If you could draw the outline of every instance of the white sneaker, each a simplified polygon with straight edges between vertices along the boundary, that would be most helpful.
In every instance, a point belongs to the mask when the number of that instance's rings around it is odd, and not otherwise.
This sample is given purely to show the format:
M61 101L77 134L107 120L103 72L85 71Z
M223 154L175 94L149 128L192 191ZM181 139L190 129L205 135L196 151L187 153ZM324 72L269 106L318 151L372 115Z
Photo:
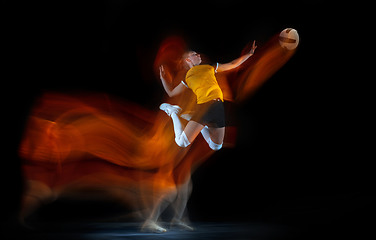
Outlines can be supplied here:
M171 116L172 113L176 113L177 115L183 110L177 105L173 105L166 103L162 103L159 108L163 111L169 116Z

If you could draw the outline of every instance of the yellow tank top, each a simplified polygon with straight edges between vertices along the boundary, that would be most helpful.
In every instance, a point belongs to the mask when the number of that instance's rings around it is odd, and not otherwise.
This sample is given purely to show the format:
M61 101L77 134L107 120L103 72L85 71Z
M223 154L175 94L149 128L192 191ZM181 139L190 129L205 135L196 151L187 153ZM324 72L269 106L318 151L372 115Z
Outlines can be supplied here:
M215 76L215 71L213 66L209 65L199 65L191 68L186 74L185 81L188 87L194 92L197 97L197 104L205 103L215 99L220 99L223 103L223 95L222 91L219 86Z

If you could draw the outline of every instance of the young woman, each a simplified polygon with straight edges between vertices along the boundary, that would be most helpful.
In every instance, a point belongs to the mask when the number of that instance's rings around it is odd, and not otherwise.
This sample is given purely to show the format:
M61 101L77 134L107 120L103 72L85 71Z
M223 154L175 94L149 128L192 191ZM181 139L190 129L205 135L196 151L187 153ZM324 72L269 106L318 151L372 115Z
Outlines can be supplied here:
M193 142L200 132L212 150L218 150L222 148L225 131L225 119L223 101L223 94L216 79L215 73L231 70L238 67L252 55L257 47L254 41L250 52L236 59L229 63L223 64L218 63L214 66L208 65L200 65L202 61L200 54L193 51L185 53L182 60L185 68L188 70L184 80L174 88L170 87L165 78L166 74L163 66L160 66L160 77L164 88L168 95L172 97L180 94L188 88L191 89L197 98L197 105L196 110L184 129L179 117L182 109L177 105L173 105L166 103L160 104L160 109L166 112L172 118L175 135L175 141L179 147L187 147Z

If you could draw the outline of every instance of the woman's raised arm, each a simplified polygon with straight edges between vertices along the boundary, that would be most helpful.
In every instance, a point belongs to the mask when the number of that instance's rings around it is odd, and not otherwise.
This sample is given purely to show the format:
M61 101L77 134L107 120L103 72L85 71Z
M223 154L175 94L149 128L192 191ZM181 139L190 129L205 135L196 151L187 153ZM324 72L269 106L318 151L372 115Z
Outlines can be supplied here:
M217 72L221 72L231 70L238 67L239 66L246 61L249 57L253 55L255 50L258 47L255 45L255 41L253 41L253 44L251 49L250 52L234 60L229 63L223 64L218 64Z

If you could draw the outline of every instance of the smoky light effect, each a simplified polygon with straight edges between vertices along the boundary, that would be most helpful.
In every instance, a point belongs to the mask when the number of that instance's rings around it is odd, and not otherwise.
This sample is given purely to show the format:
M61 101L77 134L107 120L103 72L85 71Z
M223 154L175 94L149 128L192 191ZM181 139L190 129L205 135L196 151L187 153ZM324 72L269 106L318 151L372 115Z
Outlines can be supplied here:
M91 194L98 192L97 196L91 198L107 196L114 198L136 211L143 210L143 218L146 219L158 209L163 201L175 202L180 186L187 187L193 169L203 161L209 157L212 152L209 147L198 139L197 143L186 149L179 147L175 144L172 125L167 115L161 111L154 112L132 103L112 98L106 94L79 94L79 96L71 96L54 93L45 93L32 109L19 150L19 154L23 159L23 171L27 185L23 200L22 217L26 217L42 203L51 201L61 196L70 196L86 198L89 189ZM183 212L186 207L183 203L183 209L175 211Z
M240 102L245 100L253 95L262 84L264 83L274 74L287 63L290 58L295 54L296 50L289 50L282 48L279 42L279 34L276 34L265 44L261 47L256 49L256 53L250 60L245 63L245 65L238 73L235 81L237 86L235 91L236 97L236 101ZM243 53L249 51L248 47L243 49Z
M182 219L186 213L186 206L191 190L191 176L194 170L214 153L200 135L188 148L180 148L175 144L173 126L170 119L163 111L147 109L134 103L115 98L107 94L93 93L80 93L75 95L47 92L38 99L31 111L19 149L19 153L23 160L23 172L26 184L22 202L21 218L25 218L42 204L50 202L62 196L73 196L79 198L110 198L115 199L135 211L139 211L142 220L157 220L167 205L171 205L175 211L173 219ZM271 76L287 62L295 52L280 48L277 36L256 50L256 54L236 72L234 82L228 83L228 73L218 74L217 79L224 93L225 100L241 102L250 96ZM163 65L171 85L178 85L187 72L180 66L181 55L186 51L186 44L180 37L170 37L161 44L154 63L155 75L159 76L159 66ZM189 90L181 95L165 101L181 106L184 113L193 111L195 104L195 96ZM223 147L234 146L236 128L227 126Z

